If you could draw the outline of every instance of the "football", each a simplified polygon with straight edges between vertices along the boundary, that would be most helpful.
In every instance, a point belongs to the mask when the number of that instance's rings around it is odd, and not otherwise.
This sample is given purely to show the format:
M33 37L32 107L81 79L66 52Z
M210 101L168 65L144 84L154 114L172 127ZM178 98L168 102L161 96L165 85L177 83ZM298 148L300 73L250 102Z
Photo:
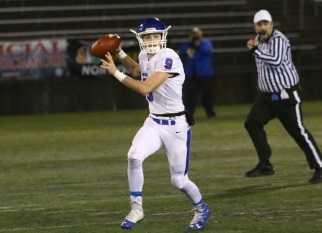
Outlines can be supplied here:
M103 58L107 52L114 53L120 45L121 41L120 37L118 35L112 34L107 34L109 35L104 35L104 36L96 40L91 46L91 54L94 56L101 58Z

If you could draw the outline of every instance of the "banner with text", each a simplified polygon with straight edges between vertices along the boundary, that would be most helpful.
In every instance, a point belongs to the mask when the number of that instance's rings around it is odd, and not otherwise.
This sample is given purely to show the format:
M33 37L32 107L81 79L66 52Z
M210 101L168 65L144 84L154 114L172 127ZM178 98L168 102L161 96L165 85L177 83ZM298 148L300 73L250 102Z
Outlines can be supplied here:
M66 75L66 57L67 41L64 39L41 39L37 40L8 42L0 42L0 80L7 79L36 79L58 77L62 77Z

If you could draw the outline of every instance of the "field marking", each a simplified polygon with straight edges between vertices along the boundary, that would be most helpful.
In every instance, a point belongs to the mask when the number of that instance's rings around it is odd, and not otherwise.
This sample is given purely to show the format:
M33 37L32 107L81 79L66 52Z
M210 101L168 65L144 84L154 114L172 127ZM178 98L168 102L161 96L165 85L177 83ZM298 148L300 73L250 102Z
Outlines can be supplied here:
M53 206L45 208L40 204L21 204L23 205L13 206L0 206L0 213L26 211L26 209L28 209L27 211L37 211L49 209L56 209L60 207L54 206ZM111 196L106 193L98 196L103 196L104 198L99 200L95 199L84 200L70 201L67 202L67 206L74 205L85 205L91 203L105 203L119 201L120 199L119 197L115 198L111 198ZM146 201L147 200L161 199L174 198L178 198L182 197L182 193L175 193L171 194L161 194L157 196L145 196ZM220 197L221 195L226 193L227 189L220 192L217 191L219 190L213 190L213 192L205 193L204 192L204 196L216 195ZM126 192L119 194L124 197L124 201L127 201L127 197L128 197ZM59 194L62 196L70 196L70 193L67 192L66 194ZM83 195L84 193L80 192L82 193L75 194L77 193L73 193L76 195ZM243 187L234 187L237 189ZM116 196L114 192L112 196ZM236 175L236 177L241 177L238 175ZM269 187L273 187L275 186L271 186Z
M244 142L234 142L230 144L226 144L222 145L223 144L210 145L206 148L204 147L198 146L198 142L204 141L202 140L194 140L192 148L192 152L194 153L203 152L209 152L209 151L213 153L220 152L247 150L253 150L253 149L252 145ZM76 162L84 159L83 155L82 157L73 157L72 159L64 160L66 159L53 160L49 159L41 160L43 159L38 160L34 160L27 163L30 164L49 162L48 163L59 161L58 162ZM290 141L287 141L287 143L281 143L279 139L280 138L275 138L274 141L274 148L278 149L279 148L285 149L298 148L298 146L294 143ZM26 162L21 162L20 160L16 160L14 163L12 159L9 159L3 158L3 162L6 162L6 165L12 167L26 164ZM102 159L104 160L110 158L110 157L105 154L102 155L97 157L89 158L94 161ZM213 134L216 136L222 136L222 132L221 134ZM157 153L160 154L164 154L164 151L160 150L162 151ZM65 184L68 185L79 185L77 184ZM124 162L126 165L126 159L124 159ZM315 133L315 135L319 135L319 133ZM120 163L123 163L121 160Z
M120 221L115 221L100 223L97 222L93 223L74 224L66 225L56 225L44 227L22 227L14 228L0 229L0 232L11 232L25 230L29 230L53 229L67 228L84 226L99 225L116 225L120 224L121 220L120 218ZM148 215L153 216L166 216L170 215L170 216L174 215L187 214L192 211L181 211L179 212L166 212L152 213ZM125 213L121 211L116 211L114 212L105 212L103 213L114 214L118 214Z
M10 192L0 193L1 196L11 196L9 197L16 196L29 196L42 195L45 193L51 193L51 190L46 191L44 192L43 190L35 191L34 190L31 192L25 192L27 191L21 192ZM196 175L193 177L198 178L241 178L243 177L239 174L229 174L224 173L220 174L214 174L210 176L202 176ZM56 191L54 191L55 195L60 197L76 195L87 195L89 194L84 191L85 192L72 192L64 191L64 193L60 193ZM111 185L109 183L89 182L85 184L81 184L78 186L96 186L98 185L103 186L101 185L107 186L104 188L110 188ZM109 197L108 192L104 194L96 193L91 193L90 195ZM159 182L159 184L163 185L167 185L171 186L170 181L171 180L168 180L164 182ZM120 183L115 183L114 185L118 184L121 187L127 187L127 185L119 182ZM125 197L127 194L125 191L124 193ZM66 185L62 184L62 188ZM111 196L115 196L114 192ZM147 182L146 185L149 185L149 182ZM73 186L77 186L75 183ZM2 207L0 205L0 211Z
M92 223L94 222L88 223L77 224L61 225L56 225L40 227L22 227L14 228L0 229L0 232L12 232L24 230L39 230L68 228L84 226L99 225L116 225L120 224L121 218L120 221L114 221L101 223L99 222ZM244 211L240 212L236 212L228 214L216 214L216 216L226 217L229 216L234 217L252 215L258 217L262 217L278 213L280 214L283 213L289 213L289 211L283 210L278 210L276 211L269 211L257 212L259 211L250 212ZM167 211L168 212L161 212L149 213L146 215L153 216L168 216L183 215L185 216L192 213L192 211L175 211L171 212ZM293 210L293 211L302 213L307 212L318 212L322 211L322 207L318 208L312 209L301 209ZM123 212L121 211L115 211L113 212L103 212L101 213L115 214L119 214ZM216 222L218 222L215 217L212 216L211 219L215 219Z
M17 207L9 206L0 206L0 213L16 212L25 211L32 211L30 212L37 211L44 211L48 213L48 214L69 213L75 213L79 212L79 209L60 209L57 207L43 207L43 205L35 204L25 204L27 205L15 206ZM145 199L152 200L160 199L175 198L179 198L184 196L181 194L161 194L163 195L155 196L146 196ZM103 200L89 200L73 201L67 203L70 205L77 204L100 203L105 202L109 202L109 200L105 199L101 199ZM83 209L86 211L90 214L92 214L89 212L94 211L97 215L97 213L101 214L105 213L106 214L120 214L123 212L121 211L105 211L97 212L97 209ZM299 212L306 212L309 210L303 209L297 209L299 210L294 210L292 211ZM322 210L322 206L314 209L310 209L313 211ZM204 196L209 196L214 195L214 193L205 193ZM215 193L215 195L220 195L226 193L225 192ZM281 213L287 211L281 210L279 211L271 211ZM127 201L127 198L124 198L124 201Z
M0 232L12 232L24 230L29 230L27 231L34 230L44 230L49 229L47 230L53 229L68 228L84 226L101 225L111 225L120 224L120 222L119 221L115 222L117 221L113 222L97 223L87 223L79 224L61 225L56 225L40 227L22 227L14 228L0 229Z
M13 212L26 211L27 208L31 208L27 210L29 211L38 211L41 209L46 210L44 209L58 208L54 206L47 208L43 208L43 205L37 204L25 204L27 205L13 206L0 206L0 213L5 212ZM110 197L106 196L105 195L106 199L96 200L88 200L70 201L66 204L68 205L75 205L93 203L97 203L110 202ZM164 199L171 198L184 197L184 195L180 193L176 194L164 194L156 196L145 196L145 199L151 200L156 199ZM124 193L124 200L125 202L129 199L126 193ZM118 200L120 199L118 198L114 198L113 201Z

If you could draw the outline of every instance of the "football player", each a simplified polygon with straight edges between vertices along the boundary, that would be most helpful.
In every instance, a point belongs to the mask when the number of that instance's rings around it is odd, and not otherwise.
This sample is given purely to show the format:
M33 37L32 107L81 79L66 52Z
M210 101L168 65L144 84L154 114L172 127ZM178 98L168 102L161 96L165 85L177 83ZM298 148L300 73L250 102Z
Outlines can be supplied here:
M156 18L148 18L138 26L137 31L131 30L136 36L141 50L139 57L139 64L132 59L121 49L118 50L118 57L129 72L129 76L119 71L115 65L112 57L110 53L106 53L106 57L102 62L101 67L105 69L125 86L145 96L148 102L150 114L146 119L143 125L135 135L128 153L128 180L130 192L130 198L131 208L129 213L124 219L120 226L124 229L130 229L138 222L144 218L142 193L144 180L143 169L143 161L164 146L169 164L172 184L187 195L193 204L194 210L194 216L188 227L194 230L199 230L204 228L210 215L210 211L207 204L203 199L198 187L190 180L188 175L190 154L191 134L191 129L186 118L184 106L182 100L182 87L185 77L183 66L178 54L170 48L166 48L167 39L167 33L171 26L166 27L165 24ZM131 78L141 76L141 81Z

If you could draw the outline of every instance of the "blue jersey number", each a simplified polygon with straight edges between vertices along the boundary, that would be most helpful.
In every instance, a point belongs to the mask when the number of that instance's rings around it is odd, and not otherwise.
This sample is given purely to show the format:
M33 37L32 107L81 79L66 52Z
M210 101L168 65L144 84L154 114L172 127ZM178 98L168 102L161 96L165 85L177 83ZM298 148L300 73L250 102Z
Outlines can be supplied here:
M164 68L170 70L172 68L173 62L172 58L166 58Z
M153 93L152 92L150 93L146 96L146 99L150 102L152 102L154 98L153 97Z

